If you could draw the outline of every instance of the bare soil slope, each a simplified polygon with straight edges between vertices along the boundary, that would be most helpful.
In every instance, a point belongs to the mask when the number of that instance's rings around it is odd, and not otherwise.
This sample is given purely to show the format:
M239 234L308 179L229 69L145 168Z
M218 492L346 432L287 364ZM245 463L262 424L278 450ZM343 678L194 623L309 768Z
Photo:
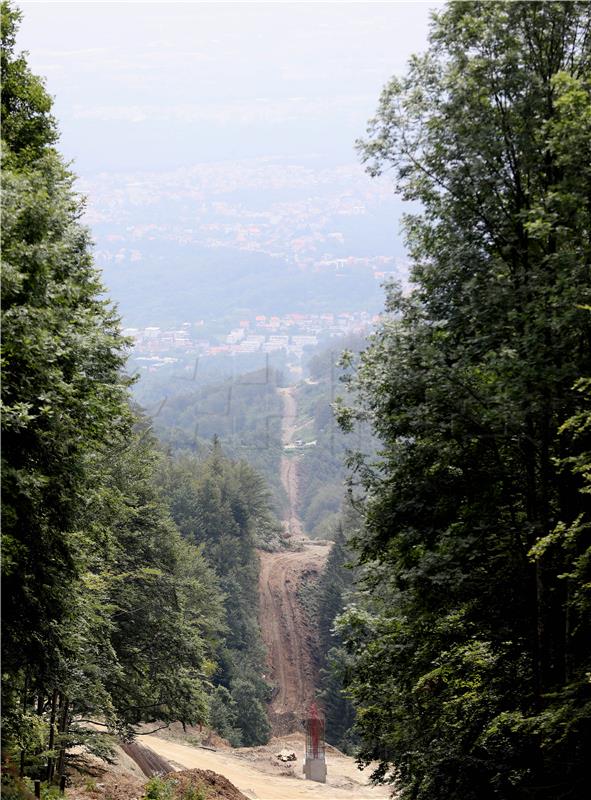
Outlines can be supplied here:
M323 567L330 549L330 544L313 542L305 535L297 511L297 472L298 456L284 453L281 465L281 477L288 499L288 507L284 520L285 529L292 544L299 548L295 551L272 553L260 552L260 624L268 655L268 677L278 688L271 704L269 716L275 736L301 729L301 723L312 700L318 683L318 667L316 661L316 632L310 623L298 597L298 591L304 582L316 579ZM294 386L278 390L283 400L282 439L284 445L291 443L296 429L297 405Z
M318 670L315 658L316 632L311 626L297 596L298 588L305 580L314 579L321 570L331 546L308 543L299 552L261 553L260 578L260 621L263 638L268 654L268 678L278 687L270 708L270 719L275 735L300 729L301 722L313 699L318 680Z
M368 784L368 774L360 771L352 759L331 748L327 753L328 783L322 784L304 780L302 773L302 761L304 742L303 735L291 736L273 740L264 748L227 749L215 751L192 747L153 736L145 737L143 744L150 747L162 757L180 769L192 769L211 770L226 777L250 800L302 800L313 798L320 800L367 800L387 798L391 795L388 787L374 787ZM280 763L273 755L286 747L296 751L297 759L292 766Z
M306 538L297 512L298 490L298 478L297 473L299 456L294 453L287 455L284 451L281 461L281 480L288 498L288 509L283 522L287 535L296 540ZM295 387L279 388L278 390L283 402L282 431L282 442L283 446L291 444L296 431L297 413L297 402L295 394Z
M175 786L175 796L181 798L205 796L209 800L250 800L233 785L227 778L212 771L195 768L166 774L163 779Z
M193 768L178 772L155 748L146 747L134 742L130 750L127 745L115 747L115 762L107 765L94 757L87 754L81 758L80 770L72 772L66 793L67 800L140 800L146 796L146 786L147 776L161 775L163 781L169 782L172 790L171 798L205 797L209 800L251 800L224 776L208 769Z

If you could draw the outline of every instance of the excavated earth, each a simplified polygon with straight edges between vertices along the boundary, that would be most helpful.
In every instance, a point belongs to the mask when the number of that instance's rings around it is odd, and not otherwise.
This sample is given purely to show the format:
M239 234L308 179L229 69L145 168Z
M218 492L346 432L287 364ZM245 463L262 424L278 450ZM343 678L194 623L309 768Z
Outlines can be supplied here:
M305 780L302 771L305 740L303 733L295 733L273 739L268 745L261 747L233 749L217 749L192 747L177 741L164 740L159 736L147 736L143 742L178 769L198 768L204 770L211 770L226 777L250 800L343 800L384 800L391 796L391 787L381 786L372 786L369 782L370 769L364 772L360 771L353 758L344 755L334 748L327 748L327 783L323 784ZM276 756L284 750L295 752L296 760L285 763Z
M267 678L276 688L269 710L269 717L274 735L283 735L302 729L302 723L313 700L318 683L317 633L301 602L301 590L304 584L317 580L330 551L330 543L316 542L307 537L298 515L298 456L284 451L281 460L281 479L289 502L283 522L288 541L294 549L288 552L260 553L260 580L259 584L260 624L262 635L267 651ZM284 446L291 443L296 432L297 406L294 387L277 389L283 400L282 441Z
M67 793L76 800L140 800L144 795L145 774L160 774L178 782L179 798L191 787L202 787L208 800L304 800L309 797L330 800L367 800L391 797L391 787L371 786L368 772L360 772L354 760L327 746L327 784L305 781L302 774L304 747L303 722L318 686L317 633L301 602L302 587L318 578L329 555L331 543L313 541L306 536L298 515L298 454L284 451L281 464L281 477L289 502L283 522L291 549L272 553L260 551L260 626L268 654L266 679L276 687L268 712L275 738L265 747L233 749L209 731L204 739L201 729L182 731L179 726L142 738L142 746L132 745L128 755L120 750L119 766L106 772L94 790L79 784ZM293 388L279 389L284 405L282 436L284 445L292 442L296 429L297 405ZM287 750L296 758L286 763L277 755Z
M269 709L269 717L275 736L301 729L302 722L313 699L318 682L318 670L316 633L300 601L299 591L304 583L316 579L321 571L330 549L330 545L309 543L304 544L300 552L261 553L260 566L260 625L268 656L268 671L266 678L277 688Z
M147 778L156 776L170 785L172 789L171 800L183 800L189 797L204 797L208 800L251 800L226 777L210 769L203 769L195 767L187 769L177 769L152 748L135 742L115 747L115 762L109 766L87 754L80 764L80 768L71 777L66 796L71 800L142 800L146 794Z
M191 796L191 790L194 798L196 792L200 789L207 800L250 800L235 787L227 778L212 771L195 768L171 773L164 776L164 780L171 783L175 789L175 794L180 798L185 798Z
M163 738L164 732L142 737L142 743L132 749L133 758L117 746L115 764L108 765L89 755L84 756L84 768L75 772L66 792L67 800L144 800L146 793L146 773L157 767L156 772L165 779L177 781L174 794L175 800L198 796L197 790L201 789L207 800L374 800L386 800L390 795L390 788L382 786L376 787L369 784L369 770L361 773L353 759L327 746L328 779L325 785L304 780L302 769L305 741L301 732L273 739L264 747L233 749L226 744L217 747L189 745L187 741L195 736L178 731L165 731L170 738ZM281 762L277 755L287 750L296 755L295 761Z

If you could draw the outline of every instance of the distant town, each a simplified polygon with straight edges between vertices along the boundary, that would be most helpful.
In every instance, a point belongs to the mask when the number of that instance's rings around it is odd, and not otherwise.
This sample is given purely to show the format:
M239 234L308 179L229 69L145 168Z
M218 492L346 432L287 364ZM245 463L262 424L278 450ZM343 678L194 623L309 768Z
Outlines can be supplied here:
M339 254L354 230L359 230L360 219L385 207L392 194L390 183L385 180L370 180L357 163L325 169L261 159L198 165L179 171L122 175L99 174L81 182L81 189L91 197L84 217L99 239L95 258L102 264L118 264L142 261L146 256L145 247L155 242L168 242L180 245L198 245L213 249L230 247L283 259L306 269L336 267L335 252Z
M366 334L379 320L379 316L363 312L342 312L338 313L311 314L292 313L281 316L257 315L249 319L243 319L224 335L206 337L207 324L205 320L183 322L178 328L162 328L158 326L149 326L142 328L125 328L122 333L133 340L133 356L138 368L153 372L166 365L184 361L187 356L213 357L218 356L234 356L259 353L267 354L283 352L292 361L301 361L306 350L311 351L330 339L356 334Z

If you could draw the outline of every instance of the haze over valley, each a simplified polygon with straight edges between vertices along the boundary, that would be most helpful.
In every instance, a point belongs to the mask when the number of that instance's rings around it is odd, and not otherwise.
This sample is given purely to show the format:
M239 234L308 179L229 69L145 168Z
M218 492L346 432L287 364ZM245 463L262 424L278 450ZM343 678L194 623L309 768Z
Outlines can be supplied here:
M2 148L2 796L8 800L446 800L587 800L591 727L591 520L591 4L577 1L409 2L111 2L0 0Z
M51 3L51 8L27 2L18 44L30 50L32 66L46 75L60 121L62 148L73 160L79 176L78 188L88 199L84 217L94 238L96 260L111 299L118 304L124 326L138 341L137 355L178 358L186 344L176 347L173 331L183 329L194 346L191 355L209 356L208 348L227 345L230 334L246 319L253 330L256 317L283 317L287 315L356 315L355 330L363 314L365 329L384 304L383 282L393 279L405 281L408 269L399 225L404 205L394 196L389 179L372 180L364 171L353 144L363 134L381 84L424 42L429 5L348 5L337 14L329 5L201 4L135 6L122 4L111 6L108 17L95 5ZM64 31L73 27L79 31L75 51ZM134 363L141 373L166 362ZM161 342L147 354L145 344L150 335ZM277 329L270 333L305 335L309 331ZM100 57L100 81L92 72ZM45 35L48 24L53 32L50 46ZM348 333L340 327L328 335ZM62 30L58 19L69 20Z

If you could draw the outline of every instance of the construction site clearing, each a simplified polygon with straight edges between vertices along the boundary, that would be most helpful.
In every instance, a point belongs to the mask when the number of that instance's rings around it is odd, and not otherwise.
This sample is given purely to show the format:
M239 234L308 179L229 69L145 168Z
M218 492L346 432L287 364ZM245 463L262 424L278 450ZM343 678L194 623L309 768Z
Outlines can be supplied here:
M345 755L330 745L326 745L327 780L325 784L305 780L302 770L305 747L305 735L299 732L271 739L267 745L249 748L232 748L215 736L216 746L195 743L200 736L197 729L182 730L181 725L171 730L140 737L141 743L126 748L116 747L116 763L109 765L89 756L85 770L76 772L67 791L68 800L139 800L146 797L146 784L150 775L157 775L177 789L172 798L199 797L199 792L208 800L304 800L308 798L323 800L378 800L392 796L391 787L370 785L371 767L361 772L353 758ZM296 757L287 761L279 756L284 752ZM189 786L193 792L186 793Z
M151 735L154 726L142 725L134 743L117 747L116 764L108 765L89 758L89 771L76 773L67 791L68 799L75 800L198 800L341 800L378 800L392 796L392 787L371 785L372 766L362 772L353 758L324 743L324 731L321 735L327 782L319 782L319 776L304 775L306 739L302 726L317 693L316 629L299 600L298 593L303 584L318 579L329 554L332 543L309 539L298 516L298 457L284 454L281 460L281 479L289 502L283 522L291 547L277 552L260 551L259 618L262 636L267 652L267 679L278 688L268 709L274 737L265 746L234 748L208 728L184 726L177 722ZM297 402L293 387L278 389L283 401L282 438L285 450L294 442ZM172 794L165 795L145 786L149 776L162 776ZM317 756L320 743L313 738L308 743L308 758Z

